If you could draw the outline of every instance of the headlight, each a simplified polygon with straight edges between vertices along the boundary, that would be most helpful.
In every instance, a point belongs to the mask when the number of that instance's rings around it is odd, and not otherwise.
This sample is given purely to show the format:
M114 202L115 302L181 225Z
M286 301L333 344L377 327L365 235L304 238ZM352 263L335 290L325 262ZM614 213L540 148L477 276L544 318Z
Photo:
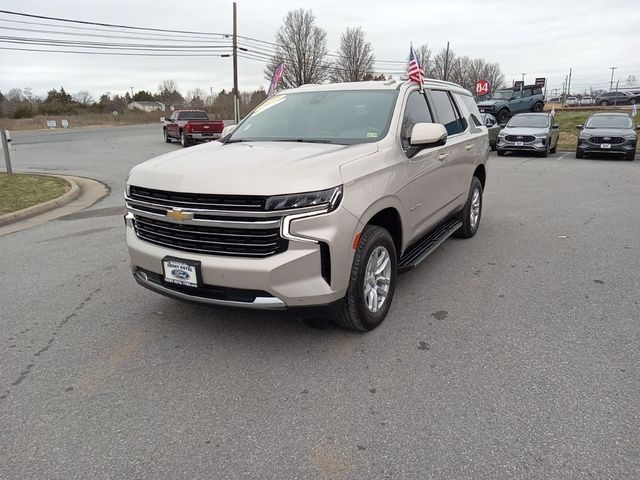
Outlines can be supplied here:
M340 186L329 189L320 191L276 196L270 197L266 200L265 206L266 210L282 210L323 205L327 205L328 211L332 211L336 209L340 203L343 193L343 187Z
M627 140L636 140L637 136L634 134L630 134L628 135L624 135L624 138Z
M537 133L539 134L534 134L534 137L537 138L545 138L549 135L545 133Z

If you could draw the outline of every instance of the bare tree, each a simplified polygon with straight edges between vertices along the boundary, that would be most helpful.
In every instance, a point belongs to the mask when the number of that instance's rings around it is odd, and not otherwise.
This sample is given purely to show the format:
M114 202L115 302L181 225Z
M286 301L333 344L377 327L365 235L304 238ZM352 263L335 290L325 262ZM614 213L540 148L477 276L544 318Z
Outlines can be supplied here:
M185 99L189 106L193 108L203 108L205 104L206 92L201 88L197 87L193 89L188 91L186 95Z
M429 78L433 77L432 70L433 70L432 59L432 52L428 45L429 44L422 44L414 49L418 61L420 65L423 69L425 73L425 77Z
M163 80L158 87L158 99L166 105L178 104L182 104L185 100L179 92L177 84L174 80Z
M452 70L455 68L454 64L456 60L456 56L452 49L443 48L433 59L433 65L432 76L437 79L444 80L450 80Z
M21 89L19 88L13 88L8 91L6 97L9 102L17 102L22 101L24 97Z
M91 104L95 102L93 98L89 92L85 90L83 90L78 92L73 96L74 101L81 104L81 105L86 106Z
M340 45L337 59L332 67L331 80L335 82L354 82L372 79L374 75L373 69L375 58L370 41L366 41L364 30L360 27L351 28L349 26L341 36Z
M298 9L289 12L284 18L284 22L276 34L276 43L275 52L265 69L265 79L270 80L276 67L281 63L285 62L285 69L282 79L282 85L286 88L298 87L305 84L322 82L327 76L329 66L326 61L327 49L326 31L316 25L316 19L311 10Z

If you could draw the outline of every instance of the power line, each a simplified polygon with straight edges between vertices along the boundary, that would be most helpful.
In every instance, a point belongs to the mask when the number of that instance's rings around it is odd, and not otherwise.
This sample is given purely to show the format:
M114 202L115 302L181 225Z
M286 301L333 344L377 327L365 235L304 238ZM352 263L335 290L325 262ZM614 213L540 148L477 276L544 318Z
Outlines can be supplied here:
M173 30L154 28L104 23L79 20L75 20L63 18L38 15L4 10L0 10L0 13L11 15L48 20L60 22L79 24L100 26L105 27L118 28L148 31L174 33L180 33L204 35L225 35L227 34L208 32L189 31L179 30Z
M25 51L40 52L75 54L98 55L132 56L153 57L222 57L227 56L223 53L208 53L202 54L180 53L167 54L157 53L135 53L113 52L99 52L83 51L63 50L41 49L10 47L0 47L0 50Z

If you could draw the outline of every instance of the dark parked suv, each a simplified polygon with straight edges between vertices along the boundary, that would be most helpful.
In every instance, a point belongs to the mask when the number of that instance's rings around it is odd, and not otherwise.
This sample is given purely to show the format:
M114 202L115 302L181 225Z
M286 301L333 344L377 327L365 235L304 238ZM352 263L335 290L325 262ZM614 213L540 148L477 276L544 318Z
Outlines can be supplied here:
M607 92L609 93L604 93L596 97L595 102L596 105L604 106L613 105L626 105L638 103L638 96L624 92Z
M588 118L584 125L578 125L577 127L580 131L576 152L576 158L582 158L587 154L591 153L624 154L627 160L631 161L635 159L635 155L637 142L637 128L632 117L625 113L595 113Z
M544 96L541 86L529 85L522 88L505 88L495 91L492 95L491 99L479 102L478 107L481 113L489 113L496 117L500 124L505 124L511 116L519 113L534 112L543 112L544 108Z

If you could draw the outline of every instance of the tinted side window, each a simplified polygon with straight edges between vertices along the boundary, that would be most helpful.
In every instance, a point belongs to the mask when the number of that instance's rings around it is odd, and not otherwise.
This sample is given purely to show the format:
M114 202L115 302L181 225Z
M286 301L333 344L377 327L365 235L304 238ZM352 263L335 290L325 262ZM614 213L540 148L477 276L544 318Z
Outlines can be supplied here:
M530 89L524 89L522 95L523 99L524 97L528 97L532 95L532 90Z
M470 114L471 120L476 126L480 126L483 124L481 118L477 105L472 96L465 95L459 94L454 94L459 104L461 100L461 102L465 104L466 108L469 110Z
M410 94L406 105L402 124L401 137L402 146L406 151L410 146L410 138L413 127L416 123L433 123L433 120L429 111L425 97L417 91L410 92Z
M446 91L432 90L430 94L435 112L439 122L444 125L449 135L455 135L463 132L466 128L462 120L459 116L455 108L449 95Z
M533 89L533 94L535 95L539 95L543 93L541 87L538 87Z

